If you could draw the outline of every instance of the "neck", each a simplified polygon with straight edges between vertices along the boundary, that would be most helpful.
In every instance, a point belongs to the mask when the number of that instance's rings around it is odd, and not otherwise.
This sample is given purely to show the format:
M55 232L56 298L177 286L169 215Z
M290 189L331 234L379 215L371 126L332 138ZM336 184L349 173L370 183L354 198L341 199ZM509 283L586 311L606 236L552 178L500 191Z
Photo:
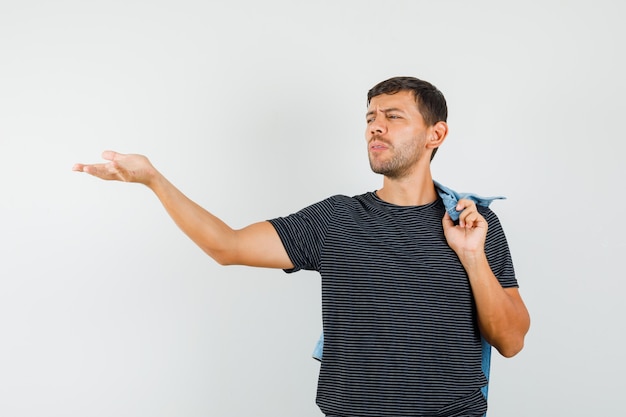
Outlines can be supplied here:
M376 192L377 196L384 201L399 206L415 206L428 204L434 202L437 198L437 194L435 189L430 171L416 175L412 175L401 178L392 179L384 176L383 187Z

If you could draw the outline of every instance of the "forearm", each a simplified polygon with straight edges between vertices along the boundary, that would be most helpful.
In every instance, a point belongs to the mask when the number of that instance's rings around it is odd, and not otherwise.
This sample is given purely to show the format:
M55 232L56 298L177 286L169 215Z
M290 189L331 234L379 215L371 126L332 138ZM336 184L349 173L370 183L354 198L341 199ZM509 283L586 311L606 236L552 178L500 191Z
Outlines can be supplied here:
M154 192L168 213L181 230L186 234L203 250L220 264L232 264L289 269L293 266L278 234L269 221L262 221L235 231L218 218L188 198L155 169L145 156L137 154L122 154L112 151L104 151L102 157L109 162L96 164L75 164L72 169L76 171L81 171L105 180L113 180L145 184Z
M197 204L186 196L163 176L155 170L150 179L146 184L156 195L169 215L182 231L205 252L220 264L229 264L228 258L236 248L235 231L221 220Z
M482 253L477 255L465 256L462 262L467 272L475 301L477 309L479 327L483 337L505 357L511 357L518 353L523 348L524 338L529 329L530 319L526 308L516 288L504 289L491 270L485 255Z

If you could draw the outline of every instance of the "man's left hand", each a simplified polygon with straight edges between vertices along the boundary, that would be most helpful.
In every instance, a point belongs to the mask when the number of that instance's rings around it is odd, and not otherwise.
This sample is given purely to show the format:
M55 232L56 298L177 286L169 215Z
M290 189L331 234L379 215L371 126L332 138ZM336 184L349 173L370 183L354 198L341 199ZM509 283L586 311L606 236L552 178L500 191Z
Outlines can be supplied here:
M488 227L486 220L478 212L475 202L468 199L460 199L456 207L456 211L461 211L458 224L456 226L447 211L442 221L445 236L448 244L462 260L465 255L473 256L483 253Z

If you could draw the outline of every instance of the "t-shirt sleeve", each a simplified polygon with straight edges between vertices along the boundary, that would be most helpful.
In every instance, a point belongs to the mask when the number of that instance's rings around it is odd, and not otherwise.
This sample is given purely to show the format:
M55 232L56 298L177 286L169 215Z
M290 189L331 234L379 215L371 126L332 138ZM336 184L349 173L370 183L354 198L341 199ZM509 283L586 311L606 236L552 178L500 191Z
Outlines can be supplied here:
M280 217L269 220L276 230L295 268L284 270L288 272L295 272L299 270L320 270L321 258L326 232L334 210L333 198L332 197L307 207L297 212L284 217Z
M500 222L497 216L491 209L487 208L479 207L479 211L485 218L488 224L488 229L485 247L486 255L491 268L494 274L504 288L518 287L518 283L516 278L512 260L507 240Z

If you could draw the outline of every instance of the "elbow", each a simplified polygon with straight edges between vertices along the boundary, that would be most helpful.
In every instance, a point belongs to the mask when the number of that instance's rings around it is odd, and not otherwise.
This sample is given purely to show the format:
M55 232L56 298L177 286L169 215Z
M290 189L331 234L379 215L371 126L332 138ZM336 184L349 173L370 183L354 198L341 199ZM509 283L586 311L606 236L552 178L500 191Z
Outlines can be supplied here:
M221 266L226 266L233 265L233 263L221 258L213 257L214 260Z
M494 341L493 345L503 357L507 358L511 358L515 356L523 350L525 341L525 336L527 332L527 329L518 333L512 334L509 333L506 337Z
M232 255L227 251L221 251L211 250L203 248L203 251L216 262L220 265L223 266L235 265L237 263Z
M525 337L529 330L530 326L530 319L527 314L523 319L513 325L509 325L506 329L501 329L498 331L492 328L490 332L483 332L484 337L491 345L495 347L502 356L506 358L511 358L515 356L523 350L525 343Z
M496 348L501 355L506 358L511 358L515 356L520 352L521 352L524 346L524 343L522 339L520 342L514 344L510 343L504 346L496 346Z

